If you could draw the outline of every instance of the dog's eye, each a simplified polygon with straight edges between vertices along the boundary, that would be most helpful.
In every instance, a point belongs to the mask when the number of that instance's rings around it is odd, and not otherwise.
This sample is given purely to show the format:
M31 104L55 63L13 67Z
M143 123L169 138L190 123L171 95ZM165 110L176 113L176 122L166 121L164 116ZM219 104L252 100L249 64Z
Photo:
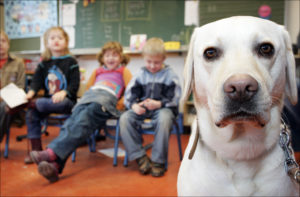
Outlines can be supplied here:
M259 44L258 53L260 55L266 57L271 57L274 53L274 48L272 44L268 43L264 43L260 45Z
M204 54L204 57L208 60L212 60L218 57L219 55L219 51L215 48L209 48L205 50L203 56Z

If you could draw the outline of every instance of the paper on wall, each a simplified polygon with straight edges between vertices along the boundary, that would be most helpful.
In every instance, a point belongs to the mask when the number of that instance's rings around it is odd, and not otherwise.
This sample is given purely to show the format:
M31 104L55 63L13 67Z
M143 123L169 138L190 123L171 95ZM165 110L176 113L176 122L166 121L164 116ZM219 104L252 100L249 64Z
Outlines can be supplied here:
M24 90L18 87L13 83L11 83L9 84L0 90L0 96L11 109L23 104L27 103L28 101L26 97L26 94Z
M63 4L62 7L62 25L65 26L75 26L76 24L76 4Z
M184 25L188 26L191 25L199 26L199 1L195 0L191 1L192 0L186 0L185 3L184 23Z
M64 31L65 30L69 37L69 43L68 47L70 48L74 48L75 46L75 28L72 26L63 26Z

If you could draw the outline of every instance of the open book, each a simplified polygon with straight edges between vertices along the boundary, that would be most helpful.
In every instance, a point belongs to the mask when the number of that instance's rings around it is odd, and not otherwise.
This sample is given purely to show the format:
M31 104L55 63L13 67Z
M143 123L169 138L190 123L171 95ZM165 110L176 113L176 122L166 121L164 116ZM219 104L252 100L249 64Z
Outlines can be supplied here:
M21 105L27 103L28 101L26 97L26 94L24 90L18 87L13 83L11 83L9 84L0 90L0 96L5 102L8 106L11 109Z

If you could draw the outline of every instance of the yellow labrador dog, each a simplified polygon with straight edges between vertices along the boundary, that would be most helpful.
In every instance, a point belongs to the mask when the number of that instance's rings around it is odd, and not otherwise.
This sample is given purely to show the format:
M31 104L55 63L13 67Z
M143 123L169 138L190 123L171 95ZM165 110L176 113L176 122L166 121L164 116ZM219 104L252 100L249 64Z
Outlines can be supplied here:
M295 74L295 62L292 52L290 38L284 27L270 21L254 17L238 16L217 21L195 29L191 39L190 46L185 67L185 83L184 98L186 99L193 89L194 103L197 113L197 117L192 126L192 133L179 171L177 186L179 196L299 196L299 186L285 171L284 163L285 159L284 152L279 145L281 122L281 112L283 105L283 99L285 94L293 104L297 103L297 94Z

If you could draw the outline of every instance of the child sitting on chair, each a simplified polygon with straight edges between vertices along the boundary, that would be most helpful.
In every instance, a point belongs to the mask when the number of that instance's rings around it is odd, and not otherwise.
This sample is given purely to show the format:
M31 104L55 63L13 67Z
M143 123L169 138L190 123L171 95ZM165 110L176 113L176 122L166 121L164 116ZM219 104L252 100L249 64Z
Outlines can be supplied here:
M80 80L79 66L75 58L71 56L68 46L69 37L62 27L51 27L44 33L44 40L45 50L42 55L42 61L38 66L33 77L29 90L27 94L27 99L30 101L26 115L27 133L27 137L30 141L32 150L42 150L41 135L41 121L51 113L70 113L77 100L77 92L79 88ZM44 89L44 96L35 100L35 102L33 99L40 89ZM34 163L29 156L26 156L24 162L28 164Z
M178 76L174 73L170 66L165 65L164 61L166 57L166 53L163 41L158 38L151 38L146 43L143 49L143 54L145 65L134 79L130 83L125 93L125 104L128 109L131 109L122 114L120 120L120 132L123 143L129 156L129 160L136 160L139 166L139 170L141 174L147 174L151 172L152 176L156 177L163 176L165 171L165 164L167 159L169 135L175 118L178 113L178 106L181 93L181 89ZM141 134L139 134L138 129L146 118L150 118L154 124L155 132L155 138L153 144L151 162L142 146Z
M122 107L123 99L120 99L126 86L129 82L131 78L131 72L125 67L129 60L129 59L123 52L122 46L117 42L108 42L103 47L98 56L98 60L101 66L93 72L87 85L88 90L75 106L70 117L66 121L62 127L59 136L50 143L45 151L32 151L30 155L34 162L38 164L38 172L52 183L58 180L58 173L62 173L65 163L72 152L80 145L97 129L106 124L106 120L112 117L119 117L121 112L117 111ZM118 109L116 107L118 101Z
M10 41L6 33L2 30L0 30L0 89L1 89L11 83L13 83L20 88L24 89L25 85L25 68L24 63L22 59L15 56L10 53L9 52L10 45ZM3 138L7 131L10 126L10 122L11 116L8 112L6 103L2 100L1 95L0 97L0 142L1 144Z

